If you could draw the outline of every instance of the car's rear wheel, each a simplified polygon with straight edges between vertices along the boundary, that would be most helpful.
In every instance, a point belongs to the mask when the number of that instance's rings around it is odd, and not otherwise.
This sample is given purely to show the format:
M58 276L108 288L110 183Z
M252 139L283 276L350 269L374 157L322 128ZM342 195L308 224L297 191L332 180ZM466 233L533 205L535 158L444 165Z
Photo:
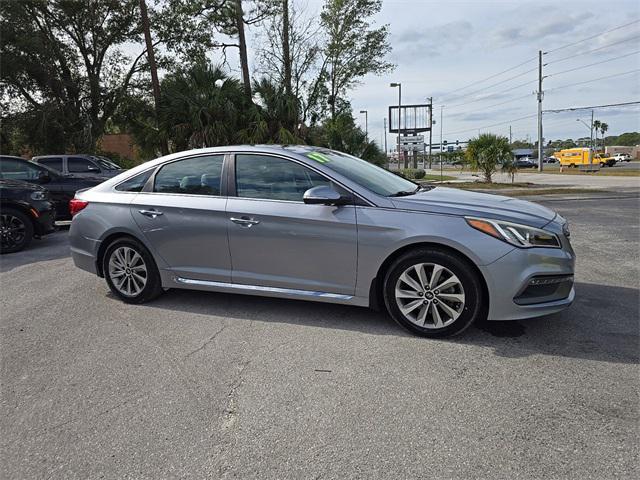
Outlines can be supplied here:
M130 238L124 238L115 241L108 246L103 259L103 270L105 278L110 289L117 297L127 303L139 304L152 300L162 293L161 279L157 267L153 258L146 248L139 242Z
M0 253L12 253L20 251L27 247L30 243L33 237L34 229L32 223L28 216L19 210L12 208L4 208L0 215Z
M428 337L443 337L459 334L483 315L483 292L480 280L468 262L447 251L436 249L419 249L408 253L398 258L388 270L384 284L384 296L387 309L393 318L401 325L415 334Z

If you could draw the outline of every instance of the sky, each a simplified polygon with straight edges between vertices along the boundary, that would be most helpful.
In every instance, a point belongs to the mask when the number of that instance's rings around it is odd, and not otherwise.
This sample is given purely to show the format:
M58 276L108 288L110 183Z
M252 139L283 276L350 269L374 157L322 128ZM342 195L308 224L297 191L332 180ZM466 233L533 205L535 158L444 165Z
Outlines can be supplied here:
M383 8L374 20L377 25L389 24L391 49L388 59L397 66L392 73L381 76L367 76L349 95L355 115L364 128L364 116L356 112L367 109L370 138L380 143L388 106L397 104L397 89L388 87L390 82L402 82L402 103L424 103L427 97L433 97L435 120L433 139L436 143L440 136L440 110L443 105L443 138L449 142L471 138L482 131L508 135L511 124L514 139L537 139L536 103L538 51L550 52L543 56L544 92L543 109L610 104L640 100L640 21L609 32L604 32L640 19L640 1L540 1L517 0L483 1L383 0ZM544 115L544 139L589 137L589 128L576 119L590 123L591 110ZM608 135L640 130L640 105L630 107L595 110L595 118L609 125ZM320 11L322 0L293 0L307 5L310 11ZM525 63L519 67L485 81L481 80ZM559 48L593 36L590 40L569 47ZM396 135L388 135L388 143L394 144ZM585 68L578 68L598 62L604 62ZM588 81L582 85L567 86Z

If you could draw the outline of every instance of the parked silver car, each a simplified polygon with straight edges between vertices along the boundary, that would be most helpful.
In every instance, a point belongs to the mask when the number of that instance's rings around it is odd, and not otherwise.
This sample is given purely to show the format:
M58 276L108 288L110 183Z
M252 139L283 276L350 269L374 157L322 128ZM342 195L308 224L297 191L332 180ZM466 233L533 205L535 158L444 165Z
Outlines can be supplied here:
M71 251L76 266L105 278L111 291L128 304L150 301L170 287L282 297L373 307L384 306L395 320L415 334L433 337L457 334L479 319L506 320L534 317L557 312L569 306L573 300L574 256L565 219L545 207L522 200L439 187L422 187L353 156L321 148L297 146L233 146L181 152L150 161L77 195L70 205L75 215L70 229Z

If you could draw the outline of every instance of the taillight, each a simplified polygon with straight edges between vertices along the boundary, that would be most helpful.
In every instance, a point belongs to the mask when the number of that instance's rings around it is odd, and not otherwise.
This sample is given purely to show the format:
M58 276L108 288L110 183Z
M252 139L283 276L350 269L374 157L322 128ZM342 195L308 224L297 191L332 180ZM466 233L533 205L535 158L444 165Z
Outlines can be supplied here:
M82 200L74 198L70 200L69 205L69 209L72 216L76 215L79 212L85 208L89 203L89 202Z

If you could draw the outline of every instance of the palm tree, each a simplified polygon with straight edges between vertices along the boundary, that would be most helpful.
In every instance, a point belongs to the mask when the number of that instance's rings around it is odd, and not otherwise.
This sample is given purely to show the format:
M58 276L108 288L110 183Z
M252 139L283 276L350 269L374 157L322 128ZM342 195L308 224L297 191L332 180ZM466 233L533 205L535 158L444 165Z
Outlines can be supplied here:
M594 142L595 147L594 150L597 151L597 147L598 143L597 140L597 135L601 125L601 122L598 120L594 120L592 126L593 131L595 136L595 144Z
M605 134L608 130L608 124L603 122L600 125L600 130L602 134L602 143L603 153L604 153L606 149L605 142Z
M200 62L188 68L166 76L162 83L162 102L160 112L160 130L164 131L172 144L173 151L238 143L240 130L248 123L246 117L252 104L247 99L239 80L229 78L220 68L205 62Z
M491 183L493 174L498 167L512 160L513 155L510 147L508 138L492 134L482 134L469 142L466 154L467 159L472 167L481 171L487 183Z

